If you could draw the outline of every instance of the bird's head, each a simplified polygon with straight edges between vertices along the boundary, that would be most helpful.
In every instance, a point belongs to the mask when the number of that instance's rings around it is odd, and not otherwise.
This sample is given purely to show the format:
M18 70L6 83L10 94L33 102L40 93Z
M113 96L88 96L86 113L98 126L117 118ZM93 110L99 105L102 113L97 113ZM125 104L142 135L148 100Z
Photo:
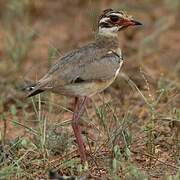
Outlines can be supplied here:
M98 26L99 27L98 32L104 34L102 33L107 34L116 35L118 31L119 31L130 26L143 25L140 22L136 21L132 18L132 16L126 14L125 12L121 11L116 11L112 9L107 9L105 10L104 10L99 19Z

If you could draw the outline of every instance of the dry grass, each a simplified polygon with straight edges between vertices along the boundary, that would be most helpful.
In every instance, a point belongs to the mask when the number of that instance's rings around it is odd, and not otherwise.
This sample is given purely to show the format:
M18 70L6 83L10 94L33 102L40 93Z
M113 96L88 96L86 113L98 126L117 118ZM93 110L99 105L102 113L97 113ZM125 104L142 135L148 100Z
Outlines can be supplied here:
M176 180L180 179L179 167L180 163L180 100L180 83L179 79L180 71L180 57L179 48L180 44L179 31L180 27L179 18L179 10L180 4L178 0L143 1L138 3L127 0L120 3L116 0L110 2L106 0L95 1L65 0L59 1L9 0L0 2L1 14L0 37L1 41L0 50L1 59L0 64L0 89L1 93L0 102L0 179L48 179L49 170L54 169L60 175L75 176L79 179L121 179L132 180L159 179ZM24 99L19 87L24 83L24 79L37 79L46 72L48 68L63 52L81 45L93 39L93 33L96 26L97 16L101 10L108 7L123 8L142 21L145 25L140 29L131 29L121 33L119 39L124 55L125 61L122 72L112 86L103 93L94 97L87 106L86 111L82 119L83 135L87 145L88 159L88 165L83 166L80 162L70 123L72 114L71 107L71 99L53 94L43 94L32 99Z

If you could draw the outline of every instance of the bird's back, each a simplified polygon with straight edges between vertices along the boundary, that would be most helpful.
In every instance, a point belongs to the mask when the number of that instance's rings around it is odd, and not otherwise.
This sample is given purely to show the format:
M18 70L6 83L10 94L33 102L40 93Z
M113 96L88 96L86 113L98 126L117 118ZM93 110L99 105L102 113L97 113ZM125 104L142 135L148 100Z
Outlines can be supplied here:
M84 67L98 60L108 52L107 48L105 48L99 47L97 43L92 43L74 50L70 52L65 54L63 57L59 58L57 62L52 66L48 72L43 78L43 79L49 77L53 78L54 79L63 81L62 84L63 85L71 83L77 79L80 73L81 74L84 70Z
M52 66L45 76L38 81L36 85L29 94L28 96L34 95L39 92L46 90L52 91L56 93L67 95L76 95L78 94L73 92L76 90L76 86L82 88L86 91L90 93L93 89L88 91L92 84L88 84L88 86L84 87L88 83L94 81L109 80L115 73L119 66L119 57L115 54L108 54L113 49L117 49L117 43L112 43L112 38L110 42L108 40L104 41L101 39L94 42L72 51L67 53L63 56L59 58L57 62ZM81 83L80 86L76 83ZM95 86L94 91L97 91ZM79 88L79 92L81 93L80 88ZM101 89L101 85L98 89ZM87 93L82 93L85 94Z

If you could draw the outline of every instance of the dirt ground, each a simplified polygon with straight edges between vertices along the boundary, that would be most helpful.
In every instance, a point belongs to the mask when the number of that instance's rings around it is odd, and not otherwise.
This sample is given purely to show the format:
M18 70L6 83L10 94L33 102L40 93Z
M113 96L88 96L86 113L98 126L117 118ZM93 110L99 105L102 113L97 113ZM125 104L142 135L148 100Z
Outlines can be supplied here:
M0 7L0 87L0 179L48 179L48 173L50 169L55 169L60 176L71 176L80 179L135 179L139 180L150 179L180 179L180 69L180 2L176 0L146 0L142 1L134 0L97 0L48 0L7 0L0 0ZM93 40L96 32L97 19L103 9L112 8L124 10L143 23L142 27L128 29L119 33L119 40L124 59L122 71L112 85L102 93L93 97L87 104L86 111L82 119L83 136L87 145L88 161L88 167L81 165L70 123L72 115L72 98L46 93L31 99L27 99L21 89L28 80L35 81L43 76L54 62L67 51L81 46Z

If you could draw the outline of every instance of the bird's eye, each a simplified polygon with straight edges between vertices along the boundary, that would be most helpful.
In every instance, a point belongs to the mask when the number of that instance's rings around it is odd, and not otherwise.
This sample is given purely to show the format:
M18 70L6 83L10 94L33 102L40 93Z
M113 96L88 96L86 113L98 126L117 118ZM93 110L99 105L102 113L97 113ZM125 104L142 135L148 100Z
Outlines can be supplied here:
M110 20L115 23L116 22L120 21L119 20L119 17L115 15L111 15L113 16L110 16Z

